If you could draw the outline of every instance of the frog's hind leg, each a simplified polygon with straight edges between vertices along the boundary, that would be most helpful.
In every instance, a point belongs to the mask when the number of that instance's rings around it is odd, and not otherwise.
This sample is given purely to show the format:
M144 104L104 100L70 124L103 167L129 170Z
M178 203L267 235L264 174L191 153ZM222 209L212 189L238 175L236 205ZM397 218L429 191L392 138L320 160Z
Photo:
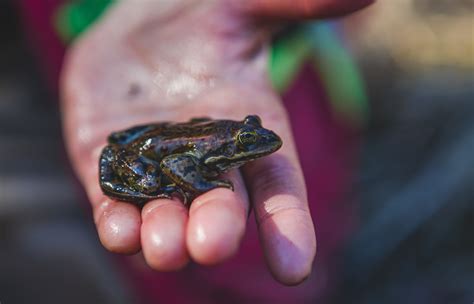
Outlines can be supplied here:
M112 167L112 164L115 160L115 151L114 147L110 146L106 146L102 151L100 156L99 163L99 180L100 184L111 182L116 179L116 175Z
M125 185L119 176L115 172L112 166L113 163L117 154L116 150L117 148L113 146L107 146L102 152L99 163L99 182L102 190L105 195L112 197L118 200L132 202L138 205L142 205L147 201L158 198L171 198L170 194L165 192L151 195L146 194L136 191Z

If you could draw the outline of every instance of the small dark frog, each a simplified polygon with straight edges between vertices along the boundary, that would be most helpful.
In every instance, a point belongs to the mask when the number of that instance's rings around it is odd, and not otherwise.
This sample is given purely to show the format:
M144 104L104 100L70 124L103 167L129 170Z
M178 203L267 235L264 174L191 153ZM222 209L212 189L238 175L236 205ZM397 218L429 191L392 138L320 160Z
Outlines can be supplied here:
M233 190L233 185L230 181L218 178L220 174L244 164L257 158L265 156L278 150L282 144L280 137L273 132L262 127L260 118L255 115L249 115L243 121L221 120L212 120L208 118L196 118L184 123L171 123L167 122L137 126L121 131L112 133L108 138L108 144L101 153L99 165L100 170L99 174L101 190L108 196L123 201L128 201L141 205L152 199L159 198L169 198L176 193L181 195L185 204L189 203L193 198L202 193L218 187L224 187Z

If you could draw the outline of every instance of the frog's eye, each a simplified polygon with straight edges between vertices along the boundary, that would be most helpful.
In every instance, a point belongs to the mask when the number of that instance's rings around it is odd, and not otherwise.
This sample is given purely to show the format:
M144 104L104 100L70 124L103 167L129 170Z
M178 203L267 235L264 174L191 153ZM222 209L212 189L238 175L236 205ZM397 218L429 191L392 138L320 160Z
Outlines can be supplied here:
M238 138L239 142L243 145L250 145L255 144L257 140L257 136L255 132L243 132L239 134Z
M255 115L249 115L245 117L244 122L246 124L251 125L257 127L261 127L261 120L259 116Z

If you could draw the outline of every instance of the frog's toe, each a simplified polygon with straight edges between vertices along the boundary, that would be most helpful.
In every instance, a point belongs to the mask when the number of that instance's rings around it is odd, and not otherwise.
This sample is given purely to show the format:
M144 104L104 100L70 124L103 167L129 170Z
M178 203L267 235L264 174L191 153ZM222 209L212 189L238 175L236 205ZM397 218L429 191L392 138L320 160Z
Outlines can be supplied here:
M234 191L234 187L233 183L229 180L220 180L217 182L217 186L219 187L223 187L231 190Z
M182 201L185 206L188 206L193 199L194 198L192 194L188 192L187 192L182 189L178 187L177 186L174 193L179 195Z
M167 199L172 199L172 195L167 193L163 193L159 194L155 195L154 194L153 199L158 199L162 198Z
M195 196L195 195L189 192L182 192L182 194L183 204L188 207L189 207L190 203L194 200Z

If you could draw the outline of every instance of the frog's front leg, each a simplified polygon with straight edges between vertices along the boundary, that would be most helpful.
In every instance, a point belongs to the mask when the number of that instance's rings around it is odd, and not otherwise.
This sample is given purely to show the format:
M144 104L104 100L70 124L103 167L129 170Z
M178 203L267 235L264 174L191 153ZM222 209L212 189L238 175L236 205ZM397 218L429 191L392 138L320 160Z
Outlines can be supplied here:
M193 193L202 193L218 187L222 187L230 189L233 191L233 183L227 180L210 180L206 178L199 169L199 161L194 156L186 154L174 154L163 158L160 164L163 173L169 177L173 182L187 191Z

